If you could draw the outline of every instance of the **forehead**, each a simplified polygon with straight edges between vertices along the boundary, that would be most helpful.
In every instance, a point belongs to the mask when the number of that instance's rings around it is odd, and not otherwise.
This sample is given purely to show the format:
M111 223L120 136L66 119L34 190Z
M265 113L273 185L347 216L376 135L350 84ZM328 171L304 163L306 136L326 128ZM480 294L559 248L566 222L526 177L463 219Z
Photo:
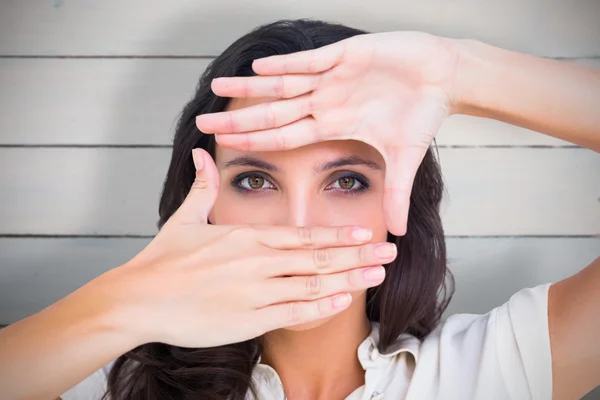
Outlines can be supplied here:
M282 151L248 152L235 150L216 145L216 158L217 166L221 167L226 162L235 158L250 155L273 163L298 162L302 159L307 161L311 160L317 163L329 159L354 155L377 163L385 167L383 159L378 151L369 145L363 142L354 140L337 140L314 143L309 145L294 149ZM248 107L277 99L264 97L262 98L256 98L232 99L225 110L231 111Z

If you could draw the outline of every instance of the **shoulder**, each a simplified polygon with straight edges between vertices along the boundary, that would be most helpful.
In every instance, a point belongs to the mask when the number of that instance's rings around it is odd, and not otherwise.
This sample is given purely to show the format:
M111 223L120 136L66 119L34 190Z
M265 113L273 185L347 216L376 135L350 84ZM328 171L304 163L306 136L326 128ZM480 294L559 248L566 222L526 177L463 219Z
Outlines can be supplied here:
M414 375L415 391L422 392L422 385L431 387L415 398L437 398L443 393L455 393L462 398L550 399L552 395L552 367L548 323L548 290L552 284L548 283L536 287L523 289L515 294L505 303L486 314L458 314L445 319L422 343ZM427 381L437 383L426 385Z
M112 361L93 373L93 374L87 377L72 388L62 394L60 398L63 400L100 400L105 393L107 388L108 376L115 361Z

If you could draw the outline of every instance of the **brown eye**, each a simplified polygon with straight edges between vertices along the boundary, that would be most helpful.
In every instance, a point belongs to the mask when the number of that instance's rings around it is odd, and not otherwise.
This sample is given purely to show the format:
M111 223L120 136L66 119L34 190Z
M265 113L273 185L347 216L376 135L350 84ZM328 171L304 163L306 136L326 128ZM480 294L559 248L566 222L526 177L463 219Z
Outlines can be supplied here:
M341 189L346 189L344 190L352 189L354 186L356 182L355 178L351 177L344 177L339 179L338 180L338 184Z
M359 174L351 172L344 172L346 173L341 173L336 176L332 176L330 183L325 189L342 194L347 194L352 195L361 193L369 189L370 185L368 179L364 177Z
M235 181L234 185L240 187L243 189L250 191L275 190L275 186L268 180L268 178L258 174L247 174Z
M252 175L247 178L249 187L253 189L258 189L262 188L266 180L262 177L257 175Z
M264 175L259 172L248 172L239 175L234 178L231 183L233 187L242 191L243 192L250 192L261 193L267 191L272 191L277 190L276 186L271 182L273 182L268 175Z

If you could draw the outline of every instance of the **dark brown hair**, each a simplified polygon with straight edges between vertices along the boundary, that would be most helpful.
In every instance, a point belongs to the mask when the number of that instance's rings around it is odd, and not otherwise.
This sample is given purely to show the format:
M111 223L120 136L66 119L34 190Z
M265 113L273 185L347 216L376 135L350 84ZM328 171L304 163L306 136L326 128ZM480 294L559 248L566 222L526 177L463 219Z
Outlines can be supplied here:
M411 197L407 231L406 236L398 237L388 234L388 241L397 244L398 258L388 265L386 279L379 287L367 291L367 315L369 320L380 322L380 336L379 351L383 352L402 332L422 338L429 334L439 321L453 293L453 278L447 267L444 236L439 210L443 192L443 182L439 165L430 148L417 173ZM206 149L214 156L214 141L212 135L205 135L195 126L195 117L200 114L223 111L230 99L215 96L209 87L213 78L225 76L254 76L251 66L253 59L317 48L366 32L341 25L312 20L284 20L259 27L236 41L211 63L200 79L194 97L184 108L177 125L171 159L159 206L159 229L181 205L196 175L190 151L197 146ZM260 339L211 348L191 349L156 343L145 344L118 358L110 373L106 397L116 400L217 399L243 400L252 386L251 375L261 350Z

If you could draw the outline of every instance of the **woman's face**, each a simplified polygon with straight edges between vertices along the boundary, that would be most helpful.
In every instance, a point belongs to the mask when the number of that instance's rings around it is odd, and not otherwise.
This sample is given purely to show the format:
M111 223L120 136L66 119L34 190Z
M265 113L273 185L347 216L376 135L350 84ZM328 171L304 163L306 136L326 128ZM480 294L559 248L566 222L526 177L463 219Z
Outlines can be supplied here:
M386 241L387 233L382 207L385 164L379 152L363 142L344 140L318 143L291 150L270 152L244 152L216 146L216 164L220 174L221 190L209 218L213 224L255 224L301 226L327 226L358 225L373 229L373 241ZM233 99L227 110L243 108L263 102L270 99ZM310 329L325 323L328 318L308 324L298 325L290 329L299 330ZM352 293L354 300L365 294L362 292Z

